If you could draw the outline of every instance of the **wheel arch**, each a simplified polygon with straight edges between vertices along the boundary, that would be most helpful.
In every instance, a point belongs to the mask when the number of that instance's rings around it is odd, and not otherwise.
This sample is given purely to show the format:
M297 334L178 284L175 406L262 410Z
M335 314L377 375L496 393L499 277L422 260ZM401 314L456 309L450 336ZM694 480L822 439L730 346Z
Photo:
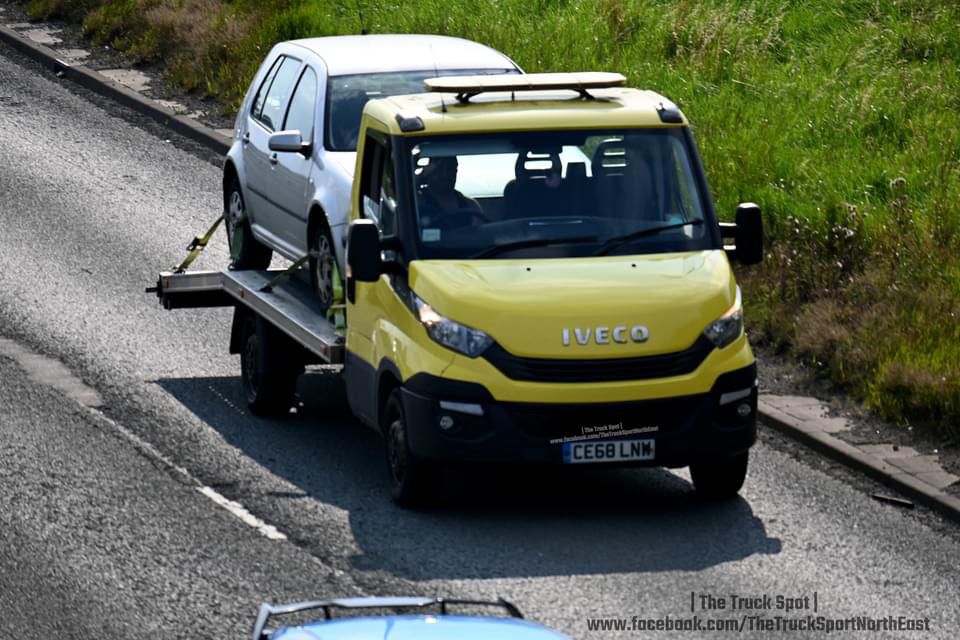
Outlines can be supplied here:
M331 229L329 219L323 207L320 203L316 202L312 204L308 214L307 229L307 243L309 247L310 240L317 229L323 224L329 230Z
M232 159L229 158L225 161L223 169L222 189L225 207L228 206L227 199L227 191L228 187L233 180L237 180L239 185L239 173ZM241 186L241 194L242 192L242 184Z
M377 375L376 396L377 400L375 408L377 412L376 419L376 423L382 432L384 428L383 421L383 416L387 401L393 391L402 385L402 377L398 368L391 360L385 359L380 362Z

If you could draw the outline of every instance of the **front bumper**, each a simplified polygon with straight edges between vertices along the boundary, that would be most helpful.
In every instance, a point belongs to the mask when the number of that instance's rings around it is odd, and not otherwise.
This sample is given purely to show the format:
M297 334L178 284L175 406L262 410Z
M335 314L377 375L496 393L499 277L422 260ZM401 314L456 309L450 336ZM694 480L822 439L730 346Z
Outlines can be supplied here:
M745 451L755 442L757 401L756 364L721 375L708 393L642 401L586 404L498 402L480 385L419 374L402 387L409 446L414 456L430 461L493 464L505 463L558 464L564 463L564 442L654 440L654 459L625 463L635 466L681 467L698 460L736 455Z

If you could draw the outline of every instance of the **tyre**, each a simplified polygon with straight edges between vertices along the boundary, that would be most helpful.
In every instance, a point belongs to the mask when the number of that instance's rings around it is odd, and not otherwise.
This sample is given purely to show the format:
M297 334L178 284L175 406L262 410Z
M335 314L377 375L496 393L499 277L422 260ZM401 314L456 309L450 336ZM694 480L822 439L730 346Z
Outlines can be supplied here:
M282 416L287 414L294 401L297 379L303 368L303 361L294 344L266 321L251 315L245 319L241 355L241 380L248 407L253 414L260 416Z
M235 269L265 269L269 266L273 251L259 242L254 236L250 227L244 200L238 179L234 177L229 183L224 193L224 218L231 257L231 267Z
M309 262L311 283L320 305L321 310L324 315L334 302L334 278L337 277L335 266L336 256L331 232L324 219L316 227L311 234L308 245L310 254Z
M696 492L702 497L710 499L734 498L742 487L747 474L748 462L748 451L734 456L696 462L690 465L690 472Z
M442 470L438 465L429 464L415 458L410 451L407 439L407 429L402 406L401 393L399 389L395 389L390 395L384 409L383 425L386 444L386 458L392 497L397 504L404 507L420 507L428 505L434 501L439 493Z

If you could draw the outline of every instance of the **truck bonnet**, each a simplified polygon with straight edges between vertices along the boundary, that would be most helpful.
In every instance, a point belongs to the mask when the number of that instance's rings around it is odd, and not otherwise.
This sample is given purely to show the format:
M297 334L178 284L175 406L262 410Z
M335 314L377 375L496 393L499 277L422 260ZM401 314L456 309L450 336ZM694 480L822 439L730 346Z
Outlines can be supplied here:
M585 259L509 260L423 260L410 263L409 282L413 291L446 318L486 332L502 347L516 356L548 358L602 358L633 357L680 351L691 346L710 322L714 321L734 304L737 289L727 258L722 251L691 252Z

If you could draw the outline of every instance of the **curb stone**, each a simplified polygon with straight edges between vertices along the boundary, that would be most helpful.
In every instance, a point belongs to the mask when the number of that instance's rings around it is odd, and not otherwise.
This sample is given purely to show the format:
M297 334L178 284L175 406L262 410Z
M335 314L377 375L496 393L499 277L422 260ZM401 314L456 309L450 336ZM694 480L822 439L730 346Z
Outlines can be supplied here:
M177 115L174 111L82 64L71 63L63 60L54 50L44 45L34 42L5 25L0 25L0 40L55 72L58 77L65 78L151 118L159 123L188 138L209 148L219 154L224 155L229 149L231 141L229 137L223 135L185 116Z
M879 445L856 446L836 437L832 434L844 430L838 423L840 419L826 417L828 406L817 399L761 394L758 405L758 416L762 422L775 430L796 440L816 451L872 478L956 522L960 523L960 499L942 490L960 479L940 469L931 456L924 456L908 447L886 451Z
M960 524L960 499L941 490L960 479L938 468L929 456L920 456L913 450L885 452L881 445L855 446L831 435L846 428L842 420L827 416L827 406L814 398L761 394L758 405L758 417L764 424L830 458L862 473L930 508ZM130 108L221 155L225 155L230 146L230 138L190 118L176 114L173 110L83 65L62 60L53 49L35 42L4 25L0 25L0 40L67 79Z

